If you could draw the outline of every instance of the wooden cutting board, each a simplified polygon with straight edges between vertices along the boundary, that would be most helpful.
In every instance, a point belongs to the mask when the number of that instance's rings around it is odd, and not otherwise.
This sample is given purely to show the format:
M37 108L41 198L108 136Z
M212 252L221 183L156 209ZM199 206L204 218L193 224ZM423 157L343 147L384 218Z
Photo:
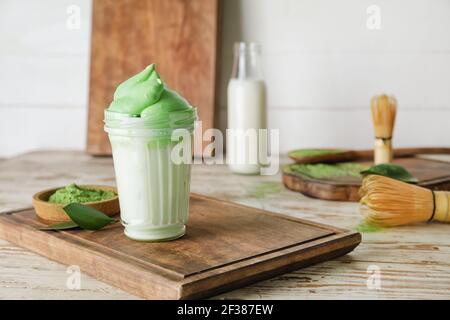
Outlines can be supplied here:
M358 191L361 185L361 178L353 177L342 177L331 180L327 180L315 179L305 175L299 174L291 174L283 172L283 181L286 187L292 190L297 191L312 197L326 200L349 201L359 201L360 197ZM446 162L410 157L412 158L405 158L395 159L394 163L398 164L406 168L413 176L417 177L419 181L418 185L436 190L450 190L450 163ZM368 167L374 165L369 161L355 161Z
M216 70L217 62L219 0L93 0L90 71L89 110L87 141L87 151L94 155L111 155L111 147L103 128L104 110L110 104L116 87L122 82L143 69L151 63L156 63L158 72L167 84L182 95L197 109L204 130L214 127L214 111L216 99ZM202 139L197 134L196 139Z
M56 261L69 265L78 265L83 272L138 296L155 299L185 299L206 297L293 270L343 255L354 249L361 242L361 237L358 233L219 200L203 196L191 194L190 215L186 236L172 242L150 243L132 241L124 236L121 224L112 225L98 231L77 230L59 231L41 231L37 229L42 223L37 220L33 209L19 210L0 214L0 237Z

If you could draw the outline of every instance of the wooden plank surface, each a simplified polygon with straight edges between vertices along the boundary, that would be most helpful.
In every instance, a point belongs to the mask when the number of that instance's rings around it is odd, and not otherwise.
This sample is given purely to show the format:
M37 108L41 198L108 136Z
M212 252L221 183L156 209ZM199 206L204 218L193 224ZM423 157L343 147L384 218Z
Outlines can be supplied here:
M0 237L56 261L69 265L77 265L84 272L144 298L169 299L180 299L205 297L292 270L343 255L354 249L360 242L360 234L269 212L262 210L199 195L191 194L190 205L190 215L186 235L175 241L160 243L149 243L133 241L125 237L121 224L113 224L100 231L94 232L87 230L68 230L56 232L42 232L38 228L46 225L37 219L34 209L0 213Z
M158 72L167 85L178 92L197 108L204 129L213 128L216 91L216 67L218 36L218 12L219 0L93 0L89 105L87 148L88 153L98 155L111 155L110 143L103 129L104 110L110 103L117 85L143 69L151 63L156 63Z
M362 178L350 176L339 177L332 179L316 179L303 174L293 173L283 173L283 182L289 189L300 192L309 196L326 200L351 201L359 201L360 197L358 191L361 185ZM450 190L450 163L429 159L424 159L416 157L400 158L394 160L394 163L398 164L406 168L412 175L418 179L418 185L435 190ZM367 161L353 161L369 168L374 163Z
M387 229L371 233L363 233L363 240L356 250L343 257L289 273L239 289L216 296L216 298L295 299L450 299L450 247L448 239L450 225L433 223ZM192 177L192 191L235 202L339 227L353 229L361 222L356 203L316 200L283 188L280 174L273 176L242 176L230 174L226 166L194 165ZM80 152L41 151L26 154L0 162L0 211L31 206L31 195L38 190L53 186L60 186L71 182L109 184L114 184L114 176L111 158L94 158ZM84 273L81 274L81 288L71 290L66 285L69 275L66 266L54 262L0 239L0 298L27 299L128 299L137 297L94 279ZM379 267L381 279L380 289L366 287L370 274L367 269ZM433 157L435 159L450 161L449 156ZM211 181L211 176L215 178L221 184Z

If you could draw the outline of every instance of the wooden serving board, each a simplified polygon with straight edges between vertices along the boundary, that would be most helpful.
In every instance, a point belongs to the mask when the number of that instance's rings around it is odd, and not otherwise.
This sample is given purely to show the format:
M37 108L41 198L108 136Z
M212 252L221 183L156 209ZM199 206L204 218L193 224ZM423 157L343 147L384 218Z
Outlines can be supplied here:
M315 179L305 175L299 174L291 174L283 172L283 181L286 187L292 190L297 191L312 197L326 200L347 201L359 201L360 197L358 191L361 185L361 178L353 177L342 177L330 180ZM446 162L410 157L412 158L405 158L395 159L394 163L398 164L406 168L413 176L417 177L419 181L418 185L435 190L450 190L450 163ZM369 167L373 165L370 161L355 161Z
M190 215L186 236L172 242L150 243L132 241L124 236L122 226L118 223L97 231L78 230L56 231L41 231L36 228L44 225L36 217L33 209L19 210L0 214L0 237L56 261L69 265L78 265L84 272L133 294L146 298L167 299L185 299L206 297L286 272L343 255L354 249L362 241L359 233L336 228L299 219L198 195L191 194L190 205Z
M214 113L216 102L216 88L219 16L219 0L93 0L91 48L89 104L87 143L87 151L94 155L111 155L111 149L108 138L104 131L104 111L110 104L115 90L118 85L150 64L156 62L158 71L167 85L178 92L196 107L204 130L214 127ZM201 136L195 137L201 141Z

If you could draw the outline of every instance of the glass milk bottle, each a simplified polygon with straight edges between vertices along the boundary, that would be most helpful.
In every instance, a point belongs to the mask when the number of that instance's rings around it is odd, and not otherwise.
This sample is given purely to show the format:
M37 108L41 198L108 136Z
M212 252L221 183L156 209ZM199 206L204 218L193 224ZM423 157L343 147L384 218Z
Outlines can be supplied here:
M259 152L262 143L267 143L264 141L260 141L259 129L266 129L266 91L265 84L262 77L262 71L260 57L260 45L253 43L249 43L239 42L234 44L234 60L231 78L228 84L228 92L227 155L227 162L232 172L243 174L259 174L261 166Z

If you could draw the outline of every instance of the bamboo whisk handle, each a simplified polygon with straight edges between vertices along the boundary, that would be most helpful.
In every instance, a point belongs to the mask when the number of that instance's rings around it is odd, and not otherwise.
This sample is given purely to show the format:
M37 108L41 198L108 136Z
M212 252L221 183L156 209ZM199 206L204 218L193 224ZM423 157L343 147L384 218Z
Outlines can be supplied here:
M371 106L372 120L374 125L375 139L374 161L376 165L384 163L388 163L392 162L393 153L392 150L392 135L395 121L397 105L396 99L392 96L383 95L373 97L371 100Z
M432 191L434 194L434 213L431 220L436 221L438 221L446 223L450 223L450 192L440 191Z
M389 163L392 162L393 157L392 144L392 138L376 138L375 140L374 153L374 160L375 164Z

